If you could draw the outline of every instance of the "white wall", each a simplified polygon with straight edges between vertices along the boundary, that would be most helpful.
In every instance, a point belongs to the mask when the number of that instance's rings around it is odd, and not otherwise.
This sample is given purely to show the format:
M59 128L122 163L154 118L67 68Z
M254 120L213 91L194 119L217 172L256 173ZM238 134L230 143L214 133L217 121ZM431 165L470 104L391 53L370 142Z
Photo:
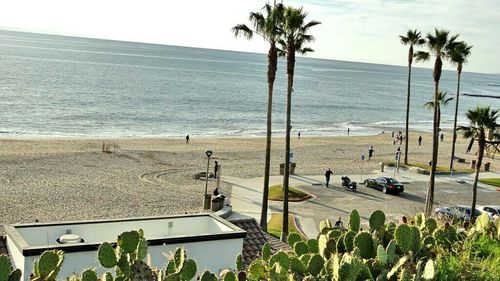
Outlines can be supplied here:
M167 259L164 254L168 255L172 252L173 254L178 247L183 247L186 249L188 258L195 260L197 264L198 274L202 274L205 270L209 270L217 274L221 270L227 268L235 268L235 262L237 255L241 253L243 244L243 238L233 239L197 242L182 244L176 244L152 246L148 246L148 252L151 256L152 266L154 268L164 269L167 263ZM77 252L65 253L65 259L61 271L57 277L61 280L79 273L88 268L95 268L100 276L104 271L109 271L114 275L114 270L110 270L102 267L97 258L97 251L88 251L86 252ZM28 281L29 275L33 270L33 264L34 260L39 258L39 256L26 257L24 267L21 267L23 271L23 280ZM20 267L16 264L16 269Z
M22 236L30 248L57 244L56 241L61 235L66 234L66 230L71 230L71 233L76 234L83 238L86 243L100 243L108 241L116 241L117 236L123 232L133 230L143 229L148 239L165 238L175 236L190 236L200 234L213 234L233 230L209 216L198 216L194 217L166 218L165 219L110 222L101 222L81 224L65 225L40 226L26 227L16 227L16 229ZM168 227L170 222L173 227Z

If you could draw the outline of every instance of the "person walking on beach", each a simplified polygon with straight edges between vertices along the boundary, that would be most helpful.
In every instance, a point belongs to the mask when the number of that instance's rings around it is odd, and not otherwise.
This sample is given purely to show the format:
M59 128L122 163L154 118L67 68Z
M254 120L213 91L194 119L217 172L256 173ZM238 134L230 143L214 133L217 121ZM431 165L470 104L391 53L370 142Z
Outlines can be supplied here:
M441 133L440 137L441 141L442 143L444 139L444 133Z
M329 185L330 178L333 173L329 167L325 173L326 182L326 186L328 189Z
M339 228L343 228L343 223L341 219L341 217L339 217L337 221L336 221L334 226Z
M349 136L350 132L350 128L347 128L347 136Z
M368 157L369 155L368 159L371 159L373 155L374 150L373 147L374 146L370 146L369 150L368 151Z
M298 131L298 138L299 140L301 136L301 132L299 131Z
M422 136L420 135L418 139L418 145L421 146L422 140Z
M219 166L218 161L215 161L214 172L214 178L217 179L218 177L218 172Z
M189 142L189 138L190 139L189 135L190 134L186 135L186 144L190 143Z

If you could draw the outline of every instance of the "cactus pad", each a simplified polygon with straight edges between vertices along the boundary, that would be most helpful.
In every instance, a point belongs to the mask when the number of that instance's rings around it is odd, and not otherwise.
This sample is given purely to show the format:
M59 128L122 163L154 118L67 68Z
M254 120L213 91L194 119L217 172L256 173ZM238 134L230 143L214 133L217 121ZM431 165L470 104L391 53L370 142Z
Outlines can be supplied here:
M294 251L297 255L297 256L301 256L301 255L309 253L309 249L306 243L301 241L296 243L295 242Z
M243 258L241 254L239 254L236 259L236 269L239 271L245 270L243 269L245 268Z
M275 263L279 263L282 269L286 271L289 269L290 265L289 257L288 254L282 251L278 251L277 253L272 256L271 257L269 261L269 265L272 267Z
M83 272L82 271L81 277L81 281L97 281L98 279L97 275L95 271L91 269L88 269Z
M379 230L383 228L385 223L385 213L380 210L375 210L371 215L369 219L369 223L371 231L372 230Z
M314 254L309 261L308 266L308 270L311 275L316 276L320 273L323 267L325 262L323 258L318 254Z
M303 262L298 258L296 257L291 257L290 260L290 267L292 270L292 271L301 275L305 275L305 274L307 271L307 269Z
M314 239L311 239L307 240L308 251L311 253L319 253L318 248L318 240Z
M106 272L102 275L101 280L102 281L113 281L114 279L111 273L107 272Z
M252 262L248 270L249 275L253 278L252 279L260 280L265 279L266 274L265 269L265 265L263 261L258 259Z
M395 235L396 240L397 244L403 253L408 253L408 252L412 247L412 231L410 227L406 224L401 224L396 228Z
M223 281L236 281L238 280L234 272L233 272L229 270L223 275Z
M38 261L38 271L40 275L40 277L44 278L46 277L54 271L56 271L58 265L60 261L60 257L58 253L55 251L45 251L40 257Z
M325 234L329 229L333 228L332 224L331 224L330 220L326 219L325 220L321 220L319 224L319 227L320 233L323 233L324 228L325 230Z
M394 263L394 260L395 262L397 256L396 255L396 242L393 240L391 240L388 244L386 248L387 258L388 256L387 262L390 264Z
M106 268L111 268L115 266L116 266L117 262L115 251L110 243L106 242L104 242L99 246L98 251L98 259L101 265Z
M137 249L139 242L140 236L139 232L135 231L131 231L127 232L124 232L118 236L118 240L117 242L120 247L126 252L129 253L133 253Z
M142 238L140 238L137 248L137 258L141 260L145 259L147 257L147 253L148 243L146 239Z
M9 277L9 275L11 272L13 268L10 260L8 256L4 255L0 255L0 281L8 281Z
M437 223L435 219L431 218L427 218L425 221L425 228L428 232L429 234L433 234L433 233L437 227Z
M270 257L272 253L271 248L268 242L266 242L263 246L261 251L262 259L267 260L265 261L269 260Z
M195 261L191 259L188 259L184 264L184 265L180 273L181 280L191 280L195 277L197 270L197 266Z
M209 271L205 271L205 273L204 271L200 278L200 281L218 281L218 279L214 274Z
M433 280L435 277L434 263L433 260L428 260L425 265L423 275L422 273L422 278L425 280Z
M360 217L358 211L355 209L353 209L350 214L349 219L349 229L355 232L358 232L360 227Z
M363 258L367 259L374 258L376 254L374 247L374 243L372 238L370 234L366 232L361 232L355 237L354 242L355 246L359 248L362 259Z
M386 265L388 260L388 255L386 251L385 250L382 245L378 245L377 250L377 261L379 261L382 265Z
M354 239L356 235L357 234L353 231L350 231L346 233L344 237L344 243L345 247L348 252L352 251L354 248Z
M302 237L299 234L295 233L290 233L287 240L288 244L293 248L296 242L302 241Z

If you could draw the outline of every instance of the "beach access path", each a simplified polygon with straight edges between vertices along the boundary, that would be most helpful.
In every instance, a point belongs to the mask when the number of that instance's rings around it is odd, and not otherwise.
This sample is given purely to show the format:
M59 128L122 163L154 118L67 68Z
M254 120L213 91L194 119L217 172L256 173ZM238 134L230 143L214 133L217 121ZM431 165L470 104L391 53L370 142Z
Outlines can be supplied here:
M370 213L378 209L384 211L388 220L397 221L404 215L413 215L424 210L427 183L429 176L406 170L401 169L396 174L395 178L405 185L405 191L399 195L384 194L377 190L358 184L357 192L348 191L341 187L340 175L333 175L329 189L325 187L324 175L307 176L297 175L290 175L290 185L298 188L312 195L312 198L303 202L289 202L290 214L296 216L298 225L305 235L310 238L317 237L319 221L328 218L334 223L340 216L345 224L352 209L357 209L362 219L362 226L367 227ZM222 176L222 180L232 185L231 203L233 212L240 213L254 218L260 222L263 178L259 177L246 179L230 176ZM459 174L451 177L447 175L436 175L435 207L459 204L470 205L472 198L472 192L473 174ZM496 205L500 204L500 193L493 187L478 183L478 205L492 204ZM367 178L374 178L380 176L394 177L394 169L386 166L384 173L379 170L366 175L347 175L354 181L360 182ZM269 201L268 214L268 221L273 213L282 212L282 201ZM500 172L485 172L480 174L480 178L500 178ZM283 176L270 176L270 185L282 183Z

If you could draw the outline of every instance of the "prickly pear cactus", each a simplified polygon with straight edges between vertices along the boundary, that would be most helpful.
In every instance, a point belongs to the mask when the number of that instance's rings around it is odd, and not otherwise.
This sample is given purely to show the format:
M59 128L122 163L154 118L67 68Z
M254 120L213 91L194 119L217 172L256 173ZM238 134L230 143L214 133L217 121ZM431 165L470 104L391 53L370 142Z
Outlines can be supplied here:
M133 253L137 248L139 243L140 237L140 235L138 231L131 231L127 232L124 232L118 236L118 240L117 242L120 247L126 252L129 253Z
M386 249L387 256L388 258L387 260L388 264L393 264L395 261L397 257L396 252L396 242L393 240L391 240L387 246Z
M154 279L154 275L151 269L144 261L140 260L135 260L133 264L131 266L132 276L132 280L137 281L153 281Z
M422 278L425 280L433 280L435 277L434 261L432 260L428 260L425 265L424 272L423 270Z
M288 244L293 248L296 242L302 241L302 237L299 234L295 233L290 233L287 240Z
M4 255L0 255L0 281L19 281L22 274L20 269L13 270L11 262L8 256Z
M373 212L370 217L369 220L370 229L373 231L374 230L379 230L383 228L385 223L385 214L381 210L377 210Z
M81 277L81 281L97 281L98 279L97 275L95 271L91 269L88 269L83 272L82 271Z
M218 279L214 274L209 271L206 271L201 275L200 280L201 281L218 281Z
M360 217L358 211L355 209L353 209L350 214L349 219L349 229L355 232L358 232L360 227Z
M324 228L326 232L325 233L334 227L332 225L330 221L331 220L326 219L325 220L321 220L319 226L320 233L323 233Z
M254 260L250 265L248 270L249 276L250 277L253 279L257 280L261 280L265 279L266 275L266 270L264 262L262 260L256 259L258 260ZM203 281L203 277L202 275L202 279Z
M245 267L242 255L240 254L239 254L236 259L235 265L236 263L236 268L239 272L240 271L244 270Z
M431 235L433 234L437 227L437 223L435 219L433 218L427 218L425 221L425 228L424 228L427 232L427 233Z
M116 266L117 264L117 260L115 251L110 243L106 242L104 242L99 246L98 251L98 259L101 265L106 268L111 268Z
M323 268L325 262L323 258L318 254L314 254L309 261L308 266L308 270L311 275L316 276L320 273Z
M56 279L57 275L61 269L64 258L64 252L57 250L50 251L46 251L41 255L39 259L34 261L34 273L31 279L36 280L45 280L52 281Z
M372 237L369 233L365 232L361 232L356 236L354 240L354 244L360 251L361 257L367 259L374 258L376 254L374 247L374 243Z
M411 246L411 250L415 253L420 249L421 243L421 236L419 228L415 226L412 226L411 229L411 241L412 245Z
M294 248L293 246L294 252L298 255L296 256L301 256L301 255L309 253L309 249L306 243L301 241L296 243L295 242Z
M354 249L354 238L356 237L356 233L354 231L350 231L346 233L343 239L344 245L347 251L350 252Z
M238 280L236 274L233 272L229 270L227 271L223 274L223 279L221 280L226 281L236 281Z
M270 245L267 242L263 245L261 253L263 259L267 261L268 261L272 253Z
M395 236L397 244L403 253L408 253L409 251L412 247L412 231L410 227L406 224L401 224L396 228L395 232Z
M306 242L307 244L309 253L319 253L318 246L318 240L314 239L310 239Z
M280 264L281 268L287 272L290 266L290 262L288 254L282 251L279 251L272 256L271 257L269 261L269 264L271 267L276 263Z

